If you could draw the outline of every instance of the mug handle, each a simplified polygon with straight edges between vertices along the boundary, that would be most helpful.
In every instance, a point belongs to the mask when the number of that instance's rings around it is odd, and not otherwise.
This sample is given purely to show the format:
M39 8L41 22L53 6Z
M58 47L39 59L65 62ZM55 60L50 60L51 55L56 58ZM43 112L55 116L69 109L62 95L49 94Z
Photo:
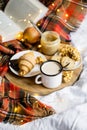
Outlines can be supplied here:
M42 82L43 81L39 80L41 77L41 75L37 75L39 76L36 76L35 81L36 84L41 84Z

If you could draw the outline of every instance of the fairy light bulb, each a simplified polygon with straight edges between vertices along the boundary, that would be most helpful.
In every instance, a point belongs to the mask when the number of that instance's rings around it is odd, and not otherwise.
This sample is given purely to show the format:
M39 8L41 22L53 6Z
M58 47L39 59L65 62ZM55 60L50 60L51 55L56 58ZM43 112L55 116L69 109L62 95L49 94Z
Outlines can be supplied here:
M31 14L29 12L28 16L31 17Z
M68 17L70 15L66 14L65 13L65 17Z
M60 9L57 9L56 12L60 12Z
M39 44L38 47L39 50L41 48L41 44Z
M37 25L39 28L40 24L40 23L38 23Z
M21 123L23 123L23 120L21 120Z
M52 7L53 6L56 4L52 3Z
M10 16L10 20L11 19L14 17Z
M64 21L67 22L66 18Z
M63 21L67 22L67 19L69 16L66 12L65 16L65 20Z
M21 41L24 42L26 40L22 38Z
M28 24L30 24L30 21L28 19Z
M81 11L82 10L85 8L81 7Z
M16 106L14 109L14 112L17 112L18 108Z
M28 20L24 19L24 23L25 22Z
M46 108L46 104L44 107Z
M40 8L39 12L42 13L42 10Z

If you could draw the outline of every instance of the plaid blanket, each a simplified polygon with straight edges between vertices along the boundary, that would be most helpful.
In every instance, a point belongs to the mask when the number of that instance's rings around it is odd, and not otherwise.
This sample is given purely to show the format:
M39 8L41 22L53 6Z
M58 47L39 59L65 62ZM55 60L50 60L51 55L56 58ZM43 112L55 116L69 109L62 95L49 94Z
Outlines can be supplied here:
M38 100L34 97L29 94L29 93L24 91L16 86L12 85L14 84L9 83L9 81L6 81L6 78L2 83L0 87L3 90L0 90L1 95L0 96L0 121L3 121L4 123L8 123L8 122L13 124L16 125L21 125L23 124L31 121L37 119L51 115L55 113L55 112L52 107L48 106L45 104L44 104Z
M71 41L70 37L69 33L70 35L70 28L61 21L62 20L55 15L53 14L51 15L50 13L50 15L45 17L45 18L41 20L39 25L41 25L39 27L42 32L46 31L50 31L48 30L53 31L59 32L57 33L59 34L62 41L70 42Z
M45 17L40 20L37 24L39 28L40 28L42 32L48 30L57 31L60 36L62 41L71 41L70 34L70 32L76 31L79 27L85 16L87 12L87 7L86 7L84 2L81 3L80 0L72 0L74 1L68 0L48 0L50 1L44 0L38 0L41 2L46 6L47 6L49 10L48 11Z
M1 52L0 57L0 121L6 123L11 123L15 125L21 125L25 123L29 122L36 119L45 117L51 115L55 113L55 111L52 107L45 104L41 102L36 98L28 93L29 92L25 91L17 86L16 86L10 82L6 79L5 75L9 69L8 68L8 63L11 56L15 53L21 50L22 50L22 47L18 44L20 43L16 41L15 40L16 44L12 44L15 42L11 41L8 41L10 42L1 43L0 48ZM15 47L15 52L13 51L14 53L10 53L11 49L10 51L11 48L9 48L9 44L13 46L10 47ZM6 52L4 51L6 48ZM8 53L8 54L5 53L9 52ZM3 50L2 48L3 46Z

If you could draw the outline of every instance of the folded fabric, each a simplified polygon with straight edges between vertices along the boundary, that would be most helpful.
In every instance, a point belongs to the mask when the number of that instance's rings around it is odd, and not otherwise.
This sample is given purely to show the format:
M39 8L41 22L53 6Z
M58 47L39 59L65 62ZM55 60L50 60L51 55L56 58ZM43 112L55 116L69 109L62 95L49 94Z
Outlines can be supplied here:
M78 0L77 1L63 0L65 1L61 0L52 0L48 1L44 0L38 0L41 2L46 6L49 8L49 9L45 17L38 22L37 24L41 30L42 32L48 30L52 30L58 32L60 34L61 40L65 41L69 41L71 40L70 36L70 32L75 31L78 29L85 16L87 11L86 7L84 3L81 4Z
M1 92L0 97L0 121L3 121L4 123L8 123L8 122L13 124L16 125L21 125L28 122L33 121L33 120L45 117L51 115L55 113L55 110L51 107L41 102L34 97L32 96L27 92L26 92L18 87L16 86L15 86L5 79L4 78L4 82L3 80L0 87L0 94Z
M0 42L0 51L6 54L13 54L18 52L19 51L23 50L23 48L21 44L18 40L14 39L15 40L11 40L6 42ZM0 39L1 39L1 38L0 37Z
M39 20L40 24L39 23L40 26L39 27L42 32L50 30L51 31L55 31L60 35L61 39L61 40L65 41L69 41L70 42L71 41L69 33L70 33L71 29L60 20L62 19L60 19L55 15L50 15L48 16L47 16L43 19L40 21Z
M45 117L51 115L55 113L55 110L51 107L43 103L38 100L33 96L32 96L26 91L25 91L19 87L21 86L16 86L8 81L5 76L5 75L8 71L9 70L8 66L9 60L12 55L8 55L4 53L6 52L2 49L2 53L0 55L1 56L0 61L0 121L6 123L11 123L15 125L21 125L28 122L32 121L39 118ZM4 47L4 48L9 49L9 45L14 45L12 46L16 49L14 53L16 53L18 48L18 52L19 51L23 49L21 48L19 43L18 45L16 41L15 45L13 41L11 41L9 42L4 43L0 45Z

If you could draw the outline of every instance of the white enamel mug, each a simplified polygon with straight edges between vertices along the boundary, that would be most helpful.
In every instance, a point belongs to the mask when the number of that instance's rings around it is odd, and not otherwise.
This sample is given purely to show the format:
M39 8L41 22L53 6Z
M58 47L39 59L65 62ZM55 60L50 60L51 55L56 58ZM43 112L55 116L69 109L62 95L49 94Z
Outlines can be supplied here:
M49 60L43 63L42 64L40 67L41 74L37 75L35 79L35 83L37 84L41 84L45 87L50 88L55 88L59 86L62 82L62 72L63 68L61 64L58 62L53 60Z

